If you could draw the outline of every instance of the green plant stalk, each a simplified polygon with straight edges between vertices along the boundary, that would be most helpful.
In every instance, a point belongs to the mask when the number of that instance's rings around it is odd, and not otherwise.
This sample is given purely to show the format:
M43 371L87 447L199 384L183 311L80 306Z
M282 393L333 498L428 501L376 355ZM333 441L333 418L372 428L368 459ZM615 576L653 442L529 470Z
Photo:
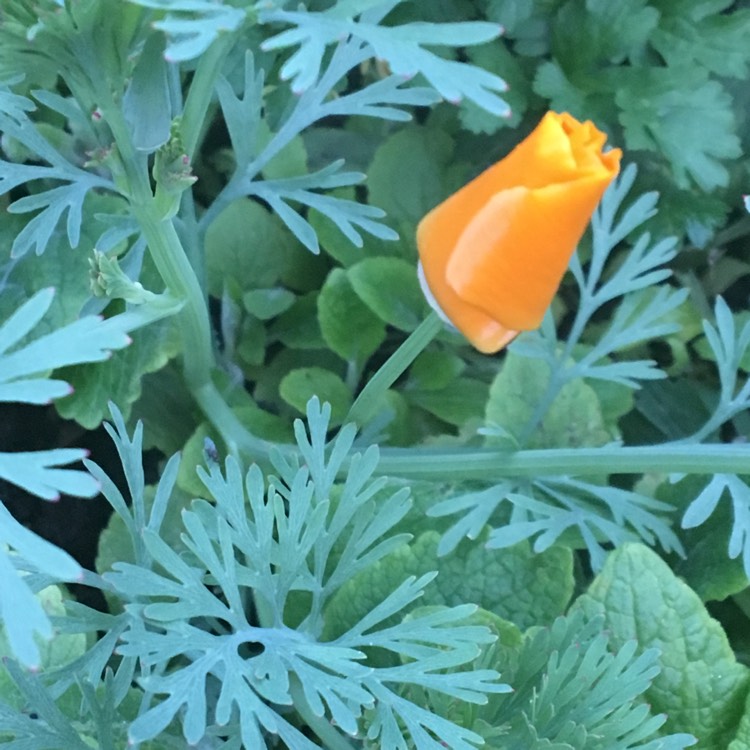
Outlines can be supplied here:
M577 448L507 451L490 448L471 449L409 448L382 448L377 473L409 479L448 481L459 479L496 480L508 477L527 477L562 475L595 475L605 473L641 474L651 472L685 474L750 473L750 448L740 445L699 445L695 443L678 442L665 445L626 447L616 445L597 448ZM442 329L443 324L436 312L431 312L372 378L355 401L346 420L362 425L376 412L386 391ZM543 406L532 421L532 426L541 419L559 384L553 373Z
M444 324L436 312L432 311L398 348L365 386L353 404L345 421L356 423L359 427L366 423L375 413L380 406L386 391L410 365L443 328Z
M205 296L171 220L162 217L147 182L140 180L131 186L131 208L147 242L151 256L165 285L176 298L186 301L177 318L182 342L184 375L187 387L208 419L217 429L232 455L250 454L257 460L267 461L269 448L266 443L252 435L240 422L212 381L212 370L216 367L211 328Z
M738 444L673 444L625 447L617 445L598 448L577 448L524 450L513 452L489 448L455 450L434 448L381 448L381 457L375 473L411 479L439 480L472 479L492 481L507 477L534 477L562 475L640 474L653 472L667 474L750 474L750 446Z
M186 153L192 162L192 160L208 121L207 114L212 111L212 100L214 93L215 83L220 74L224 61L236 42L236 33L225 33L217 38L215 42L201 55L186 98L181 119L181 134Z
M185 300L185 305L178 316L183 352L183 367L186 384L205 415L220 433L230 453L234 455L249 454L257 461L268 462L269 445L251 434L240 422L213 382L212 373L216 363L214 354L211 329L205 297L171 220L163 219L158 215L155 202L150 198L146 203L133 204L133 212L144 234L156 267L167 287L177 298Z
M204 292L171 220L163 217L154 197L147 171L147 160L135 150L121 110L105 85L97 85L97 93L100 109L114 137L126 182L123 192L129 197L132 211L145 237L151 256L164 283L173 296L185 303L177 318L182 342L183 362L186 384L207 418L216 428L232 454L246 454L263 463L268 463L269 445L251 434L240 422L212 381L211 374L216 365L208 309ZM204 101L219 71L221 62L232 42L227 37L215 54L208 58L200 78L198 89L191 106L197 111L198 101ZM196 146L202 120L197 114L188 119L188 132L192 145Z
M183 352L183 366L186 384L205 415L218 430L231 454L249 453L261 458L267 458L268 448L265 442L254 437L239 421L214 384L211 375L215 363L210 322L204 295L171 220L159 217L154 199L149 197L146 201L133 202L132 210L142 230L158 272L168 288L177 298L185 300L185 305L178 316Z
M203 294L171 220L164 220L157 214L155 202L150 197L145 200L134 200L132 204L133 213L141 228L158 271L167 288L179 299L185 300L185 305L179 317L183 344L185 378L192 391L210 382L210 374L214 364L210 322Z

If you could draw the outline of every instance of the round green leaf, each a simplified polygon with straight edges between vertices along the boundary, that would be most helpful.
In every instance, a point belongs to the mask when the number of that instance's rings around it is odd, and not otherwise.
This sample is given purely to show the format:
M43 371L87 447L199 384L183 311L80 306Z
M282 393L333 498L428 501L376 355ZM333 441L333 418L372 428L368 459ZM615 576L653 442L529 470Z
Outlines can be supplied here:
M446 181L444 171L453 154L453 140L440 130L417 126L402 129L390 137L378 148L368 171L368 189L371 203L384 209L392 221L414 227L426 213L445 198L450 191Z
M228 205L209 226L205 240L207 273L209 293L217 297L221 296L226 283L239 286L242 291L260 288L269 288L276 284L284 268L288 249L297 242L284 227L280 220L255 201L243 198Z
M278 340L287 347L294 349L316 349L325 348L325 342L321 334L316 312L318 292L310 292L297 298L292 306L278 317L269 327L269 340Z
M256 289L246 292L242 299L246 311L260 320L268 320L277 316L291 307L295 300L295 294L285 289L276 287L265 289Z
M301 413L305 413L307 403L312 396L317 396L321 402L328 402L332 407L331 424L336 425L342 422L349 410L352 400L351 392L341 378L332 372L318 367L308 367L293 370L282 379L279 389L282 399Z
M424 319L426 304L418 283L415 265L401 259L390 257L376 257L366 259L348 269L347 274L356 293L371 310L384 322L400 330L410 332Z
M354 290L346 272L338 268L330 273L318 297L318 319L323 337L330 348L346 361L354 361L360 364L364 363L371 354L376 351L385 338L385 325L360 298Z
M440 390L447 387L462 373L466 366L464 362L456 355L447 351L424 351L416 358L409 371L409 384L421 390Z
M527 443L528 448L550 448L603 445L610 439L596 392L582 379L576 379L568 383L560 390ZM491 386L486 411L488 426L502 428L516 438L520 438L541 399L545 396L549 381L549 368L544 362L508 352L502 369Z

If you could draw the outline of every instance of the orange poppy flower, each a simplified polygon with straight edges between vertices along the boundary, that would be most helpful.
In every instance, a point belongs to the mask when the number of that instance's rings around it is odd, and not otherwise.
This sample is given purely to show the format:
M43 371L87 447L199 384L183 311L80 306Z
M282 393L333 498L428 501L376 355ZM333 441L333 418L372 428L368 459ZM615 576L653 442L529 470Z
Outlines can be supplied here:
M602 153L606 137L591 121L579 122L569 114L548 112L533 132L510 153L427 214L418 225L417 238L423 286L445 316L480 352L493 353L507 345L520 331L538 328L555 294L571 258L602 195L619 170L621 152L618 148Z

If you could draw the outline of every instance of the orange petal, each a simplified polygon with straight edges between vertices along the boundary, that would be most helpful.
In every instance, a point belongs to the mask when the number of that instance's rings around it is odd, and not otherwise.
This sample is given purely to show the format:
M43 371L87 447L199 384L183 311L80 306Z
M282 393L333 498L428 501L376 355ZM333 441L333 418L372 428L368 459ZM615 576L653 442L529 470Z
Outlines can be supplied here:
M597 177L588 177L572 183L554 185L534 190L519 188L503 191L492 198L469 222L452 250L445 272L446 282L463 302L479 308L505 327L521 330L530 330L539 326L553 298L590 218L608 183Z
M619 170L620 150L600 153L607 137L590 122L581 123L568 114L547 113L533 132L509 154L430 212L418 225L417 242L426 280L440 308L479 350L487 352L499 350L520 330L537 328L555 293L576 246L602 194Z
M474 347L483 353L494 353L505 347L520 332L505 328L493 320L480 310L462 304L462 327L456 326L470 341ZM428 303L447 324L453 325L452 321L437 301L425 276L424 269L420 261L418 270L419 281L426 299Z

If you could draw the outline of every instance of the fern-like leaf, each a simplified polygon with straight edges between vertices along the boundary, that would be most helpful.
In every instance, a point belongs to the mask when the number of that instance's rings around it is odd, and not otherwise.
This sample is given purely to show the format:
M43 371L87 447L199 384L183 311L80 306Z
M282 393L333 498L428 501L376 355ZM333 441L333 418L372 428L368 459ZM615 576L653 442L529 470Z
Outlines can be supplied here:
M372 50L371 56L385 60L394 74L407 78L420 74L448 101L459 102L465 97L497 116L507 116L510 110L506 102L497 95L507 89L505 82L498 76L468 64L443 58L424 48L431 45L456 47L480 44L496 38L502 31L501 27L493 23L475 22L437 24L429 23L412 23L394 27L385 27L378 24L383 15L383 5L387 11L397 3L388 3L362 13L357 21L341 16L340 9L335 8L321 13L274 10L261 12L260 18L263 23L284 23L294 26L266 40L261 47L266 50L299 47L283 67L281 73L283 78L292 80L293 90L300 93L312 86L318 78L327 46L349 36L364 41Z
M584 622L581 612L577 611L568 618L558 618L549 629L533 629L526 636L513 679L514 695L495 699L491 725L506 727L501 746L530 748L538 750L556 747L578 750L680 750L695 743L695 738L685 734L654 737L667 718L663 715L650 715L649 707L638 700L660 671L658 649L648 649L636 657L636 642L628 642L616 653L611 653L601 617Z
M196 743L205 736L210 722L222 725L233 721L246 747L268 748L267 736L276 735L288 748L315 748L276 706L293 704L322 740L332 732L381 739L383 747L402 747L408 735L420 750L439 747L436 738L457 750L469 750L482 742L479 736L403 698L401 690L404 685L418 685L464 701L482 703L488 694L506 691L494 670L468 668L481 646L495 639L486 628L464 622L476 607L468 606L428 613L394 625L383 625L414 602L433 576L407 579L345 634L330 642L321 641L323 604L355 572L379 560L404 540L384 537L408 510L407 493L403 490L382 499L383 481L371 479L377 465L377 448L351 456L354 428L344 428L330 446L326 441L331 409L312 400L308 408L308 430L298 421L296 432L303 467L291 455L275 455L278 476L267 483L257 465L244 475L233 458L228 459L223 473L217 464L199 472L215 503L199 501L183 513L185 553L179 554L148 527L141 533L150 560L159 565L151 570L121 562L106 577L134 615L122 636L121 654L138 659L147 675L142 681L146 690L165 697L138 717L129 730L133 742L154 738L179 715L186 741ZM402 666L380 667L368 663L365 649L376 647L403 659ZM337 502L331 505L332 490L346 461L348 474ZM286 622L291 611L300 623L293 631ZM184 659L186 641L192 646Z
M27 113L37 108L30 100L12 93L7 85L0 85L0 132L24 146L34 158L47 162L48 166L29 164L21 164L0 160L0 197L18 187L37 180L60 182L65 183L18 199L7 206L10 213L23 213L39 211L15 237L11 251L14 256L20 256L32 249L39 255L44 252L53 232L66 212L67 237L71 247L76 247L80 239L83 205L84 200L89 191L96 188L114 189L110 180L79 168L68 161L40 134Z
M228 4L218 3L213 0L128 0L134 4L165 12L163 16L153 21L153 27L164 32L168 39L165 56L168 61L177 62L192 60L205 52L218 36L238 29L247 17L247 11Z

